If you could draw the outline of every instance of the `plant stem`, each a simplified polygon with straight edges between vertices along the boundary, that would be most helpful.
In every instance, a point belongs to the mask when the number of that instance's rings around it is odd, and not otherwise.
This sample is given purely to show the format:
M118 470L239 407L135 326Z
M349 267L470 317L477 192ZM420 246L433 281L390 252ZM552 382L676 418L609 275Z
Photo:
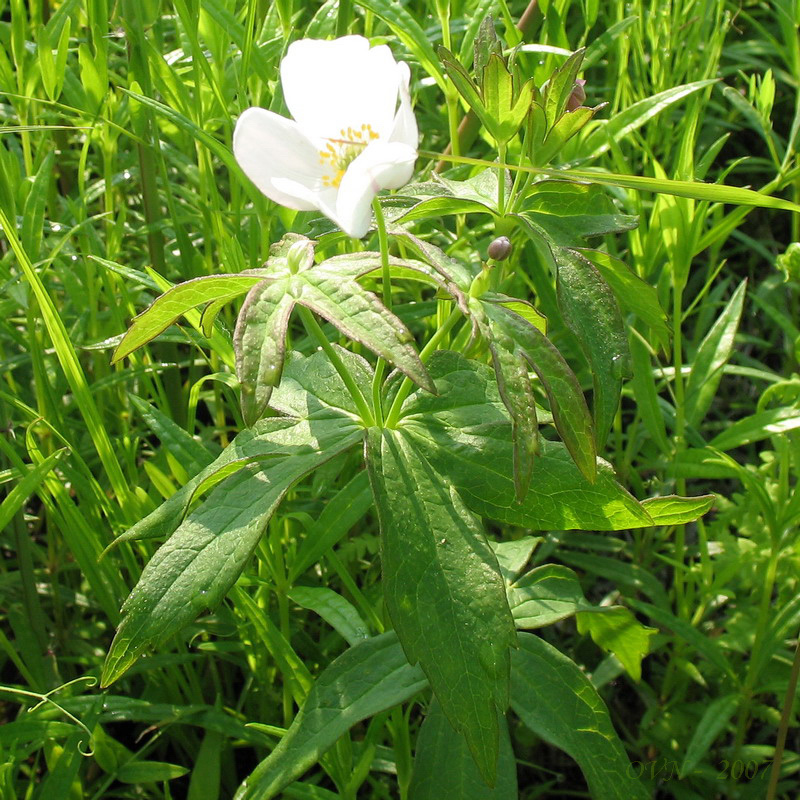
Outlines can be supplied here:
M382 271L382 297L384 306L391 312L392 306L391 281L389 259L389 247L385 219L377 197L373 199L372 206L378 234ZM385 365L384 359L379 358L376 364L372 387L372 396L375 421L380 426L383 421L381 394Z
M768 788L765 800L773 800L776 795L777 785L779 778L782 759L799 676L800 676L800 635L798 638L792 668L781 715Z
M505 212L505 167L501 165L498 170L498 195L497 200L498 214L502 217ZM500 164L504 165L506 160L506 143L498 143L498 155Z
M370 426L375 424L373 415L360 389L333 346L327 338L311 312L303 306L298 306L300 315L308 334L317 340L346 386L358 410L365 425Z
M424 363L432 352L436 350L439 344L454 326L461 316L460 312L454 308L443 324L431 338L420 353L420 359ZM390 429L397 424L403 403L414 385L412 381L406 377L400 387L386 418L385 426Z

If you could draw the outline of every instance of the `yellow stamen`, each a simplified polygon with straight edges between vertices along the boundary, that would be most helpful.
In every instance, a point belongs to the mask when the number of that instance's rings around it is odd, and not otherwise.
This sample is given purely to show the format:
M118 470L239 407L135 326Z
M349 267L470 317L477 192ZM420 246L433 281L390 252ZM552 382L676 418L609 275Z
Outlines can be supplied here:
M348 166L366 147L369 142L380 138L379 134L373 130L370 124L362 123L359 130L352 127L340 129L341 139L327 139L325 149L319 150L320 164L329 166L334 170L334 174L326 174L322 176L322 183L324 187L329 188L333 187L338 188Z

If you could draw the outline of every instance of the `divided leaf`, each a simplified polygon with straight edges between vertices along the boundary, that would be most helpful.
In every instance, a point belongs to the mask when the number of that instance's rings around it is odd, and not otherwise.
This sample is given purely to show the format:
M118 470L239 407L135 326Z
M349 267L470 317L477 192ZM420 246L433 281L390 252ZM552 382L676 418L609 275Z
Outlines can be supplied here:
M102 681L106 686L121 676L149 645L162 642L192 620L202 609L214 607L233 585L252 554L268 520L287 490L300 478L361 440L363 431L353 418L309 397L310 414L304 419L269 418L243 433L214 461L167 501L117 541L172 534L150 560L122 609L124 615L104 665ZM227 475L195 510L180 522L195 493L212 484L219 473Z
M415 392L404 403L402 427L415 441L436 472L452 482L468 507L480 516L537 530L616 530L649 526L654 523L646 510L616 481L609 466L598 458L596 480L591 484L580 474L563 444L544 440L534 464L530 488L522 503L516 500L513 476L513 440L511 423L488 368L453 353L440 351L427 363L440 391L440 397Z
M552 127L565 110L583 61L585 47L573 52L569 57L554 73L543 90L543 104L548 128Z
M514 644L514 628L496 558L485 538L481 523L464 505L450 481L431 466L416 442L402 430L372 429L368 436L367 462L381 529L381 554L386 605L410 662L419 662L429 679L434 692L450 722L464 736L484 781L494 784L498 757L498 712L508 705L509 648Z
M619 606L593 608L586 611L579 611L576 616L577 626L580 633L589 632L594 642L603 649L613 653L633 679L638 682L641 678L641 661L649 651L649 639L656 633L656 629L645 627L638 621L629 609Z

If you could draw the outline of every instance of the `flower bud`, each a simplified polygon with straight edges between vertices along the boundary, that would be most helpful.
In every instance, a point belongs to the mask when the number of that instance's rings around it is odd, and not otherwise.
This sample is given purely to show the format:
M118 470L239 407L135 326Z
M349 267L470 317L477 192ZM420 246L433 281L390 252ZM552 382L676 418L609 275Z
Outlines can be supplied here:
M586 81L583 79L577 79L574 84L572 91L567 102L566 110L571 112L582 106L582 105L586 98L586 94L584 88Z
M499 261L507 259L511 252L512 246L508 237L504 236L500 236L493 240L488 247L488 254L489 258Z
M289 271L294 274L309 265L309 252L313 253L308 239L305 238L292 244L289 249L286 256Z

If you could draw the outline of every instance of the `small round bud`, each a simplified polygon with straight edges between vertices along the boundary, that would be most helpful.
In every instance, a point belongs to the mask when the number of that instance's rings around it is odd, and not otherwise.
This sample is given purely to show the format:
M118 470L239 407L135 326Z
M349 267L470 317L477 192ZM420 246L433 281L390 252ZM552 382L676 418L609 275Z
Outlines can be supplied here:
M488 254L489 258L499 261L507 259L511 252L512 246L508 237L504 236L500 236L492 241L488 248Z
M586 98L586 95L584 87L586 82L584 79L577 79L574 84L572 91L567 102L566 110L571 112L582 106L582 105Z

